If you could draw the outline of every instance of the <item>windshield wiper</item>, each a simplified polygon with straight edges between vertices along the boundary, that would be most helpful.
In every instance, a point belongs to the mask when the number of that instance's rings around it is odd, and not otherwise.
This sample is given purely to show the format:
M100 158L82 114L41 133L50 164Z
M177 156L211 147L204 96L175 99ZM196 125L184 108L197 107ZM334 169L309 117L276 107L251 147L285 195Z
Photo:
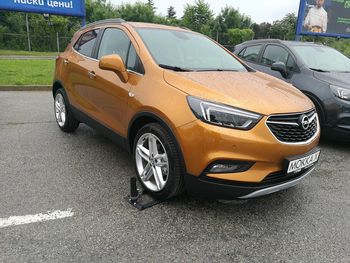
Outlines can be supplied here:
M310 68L311 70L319 72L331 72L329 71L328 71L320 69L314 68Z
M181 72L190 72L194 70L192 70L176 66L167 65L163 64L159 64L160 67L162 68L171 70Z
M232 72L236 72L239 70L229 69L198 69L200 70L195 70L199 72L214 71L222 72L227 71Z

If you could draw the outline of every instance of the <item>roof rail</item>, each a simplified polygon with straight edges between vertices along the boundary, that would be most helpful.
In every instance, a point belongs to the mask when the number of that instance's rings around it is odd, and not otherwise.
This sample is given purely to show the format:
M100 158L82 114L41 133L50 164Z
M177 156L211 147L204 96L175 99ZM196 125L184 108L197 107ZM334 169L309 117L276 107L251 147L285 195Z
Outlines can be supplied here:
M191 31L192 30L184 26L176 26L179 28Z
M259 39L249 40L242 43L250 43L263 42L278 43L282 43L283 40L278 39L274 39L273 38L269 39Z
M126 21L120 18L111 18L113 19L108 19L96 21L86 25L81 28L84 29L88 27L94 26L102 24L111 23L121 23L126 22Z

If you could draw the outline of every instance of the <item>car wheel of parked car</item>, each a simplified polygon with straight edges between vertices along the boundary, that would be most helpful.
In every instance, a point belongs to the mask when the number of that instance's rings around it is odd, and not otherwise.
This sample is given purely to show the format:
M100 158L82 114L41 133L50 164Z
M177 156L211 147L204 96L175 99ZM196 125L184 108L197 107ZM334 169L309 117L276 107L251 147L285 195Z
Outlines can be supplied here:
M184 183L183 181L181 155L175 141L168 131L160 125L156 123L150 123L140 129L136 136L133 149L135 165L138 178L147 193L158 199L167 199L173 197L182 193L184 189Z
M54 104L54 108L56 121L60 129L65 132L73 132L78 128L79 124L79 123L75 118L72 113L69 105L65 91L62 89L58 89L55 94Z

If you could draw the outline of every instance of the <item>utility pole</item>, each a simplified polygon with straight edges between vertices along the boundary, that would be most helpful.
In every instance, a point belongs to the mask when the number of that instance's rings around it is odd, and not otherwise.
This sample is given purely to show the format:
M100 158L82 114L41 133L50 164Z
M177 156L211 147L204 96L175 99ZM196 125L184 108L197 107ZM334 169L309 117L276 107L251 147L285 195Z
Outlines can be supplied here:
M27 31L28 45L28 50L31 51L31 44L30 39L29 26L28 13L26 13L26 27Z
M300 35L296 35L295 37L295 41L301 41L302 40L302 36Z
M57 50L59 54L60 52L60 47L59 34L60 33L56 32L57 44Z

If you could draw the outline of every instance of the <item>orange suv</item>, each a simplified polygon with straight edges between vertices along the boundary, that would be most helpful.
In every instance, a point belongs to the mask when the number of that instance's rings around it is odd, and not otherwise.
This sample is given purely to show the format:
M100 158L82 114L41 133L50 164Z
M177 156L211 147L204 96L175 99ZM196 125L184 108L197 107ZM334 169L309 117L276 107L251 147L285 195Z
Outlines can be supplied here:
M127 149L132 154L138 178L144 189L154 197L163 199L175 196L186 190L191 194L203 197L222 199L241 198L250 198L272 193L295 185L312 172L321 152L317 147L320 133L318 118L313 103L297 89L282 81L254 70L211 39L197 33L181 28L151 24L126 22L120 18L96 22L85 27L76 33L65 51L57 58L53 91L55 116L59 127L66 132L74 132L82 122L98 130Z

